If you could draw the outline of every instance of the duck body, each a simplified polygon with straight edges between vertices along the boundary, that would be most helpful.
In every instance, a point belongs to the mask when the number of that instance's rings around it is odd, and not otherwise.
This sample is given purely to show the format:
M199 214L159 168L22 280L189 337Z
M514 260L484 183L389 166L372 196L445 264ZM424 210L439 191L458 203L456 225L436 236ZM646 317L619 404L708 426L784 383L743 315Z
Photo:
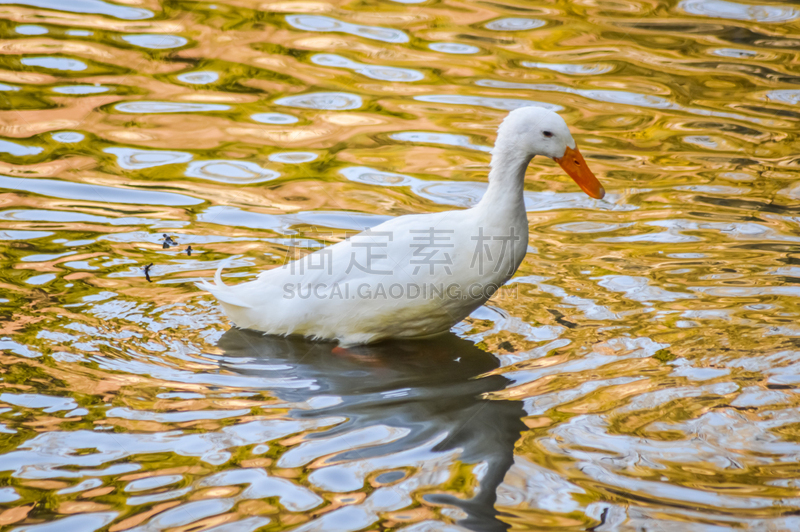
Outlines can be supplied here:
M527 220L523 209L502 220L495 217L483 230L484 246L478 249L478 242L469 230L483 219L484 210L477 207L469 210L404 216L390 220L341 242L310 254L292 263L261 273L255 281L225 287L219 279L215 286L204 287L218 298L227 314L237 326L263 331L269 334L294 334L325 339L337 339L343 345L370 343L384 339L428 336L446 331L488 300L494 291L511 277L523 259L527 248ZM431 233L437 246L425 246ZM516 239L504 238L513 232Z
M445 332L487 301L497 289L510 279L526 255L528 244L528 225L523 196L525 171L531 158L543 151L542 146L530 147L520 146L520 135L539 130L561 136L564 144L574 143L566 125L557 114L537 108L523 108L512 112L500 128L493 155L488 189L481 201L471 209L425 214L407 215L392 219L331 246L326 247L283 266L262 272L255 280L232 286L224 285L218 269L214 283L203 282L198 285L218 298L226 313L237 326L275 335L298 335L326 340L338 340L341 345L367 344L386 339L423 337ZM565 148L555 145L552 157L563 157Z

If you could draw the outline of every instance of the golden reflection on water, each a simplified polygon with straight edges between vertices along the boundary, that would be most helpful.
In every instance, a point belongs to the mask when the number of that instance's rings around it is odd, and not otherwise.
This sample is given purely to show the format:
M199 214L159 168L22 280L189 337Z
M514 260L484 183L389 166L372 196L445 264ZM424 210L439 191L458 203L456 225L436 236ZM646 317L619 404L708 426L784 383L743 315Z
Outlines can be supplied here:
M0 287L0 375L0 527L23 530L466 530L800 530L798 378L800 359L800 191L798 165L800 7L790 2L557 0L548 2L376 1L199 2L18 0L0 2ZM302 252L393 216L471 206L483 193L495 128L509 109L537 104L560 111L609 193L604 201L588 200L550 160L533 160L526 189L532 249L510 287L445 338L430 344L390 344L341 354L325 346L270 339L228 329L213 301L192 285L229 257L232 282ZM170 234L180 245L164 250L162 234Z

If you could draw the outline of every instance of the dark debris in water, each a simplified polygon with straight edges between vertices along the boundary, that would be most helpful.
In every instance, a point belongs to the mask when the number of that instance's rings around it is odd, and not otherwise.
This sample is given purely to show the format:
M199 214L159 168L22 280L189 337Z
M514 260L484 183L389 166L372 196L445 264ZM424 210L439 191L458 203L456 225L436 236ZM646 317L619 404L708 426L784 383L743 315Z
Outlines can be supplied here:
M173 246L178 246L178 244L171 236L167 234L163 234L164 240L163 245L163 249L168 249Z

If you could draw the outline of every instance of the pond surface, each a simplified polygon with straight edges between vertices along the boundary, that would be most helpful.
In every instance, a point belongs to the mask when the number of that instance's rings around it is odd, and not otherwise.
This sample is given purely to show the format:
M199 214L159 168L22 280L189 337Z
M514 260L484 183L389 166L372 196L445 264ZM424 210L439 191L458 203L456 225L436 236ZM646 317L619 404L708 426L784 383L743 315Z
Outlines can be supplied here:
M171 531L542 530L643 531L800 530L800 58L800 4L787 1L761 5L723 0L361 1L4 0L0 2L0 486L0 529L23 531ZM483 195L496 126L508 110L527 105L546 106L565 116L587 160L609 192L604 201L591 200L549 159L535 158L526 185L531 251L507 289L438 340L336 350L332 346L232 330L213 299L193 286L229 259L225 280L231 284L393 216L468 207ZM164 249L165 233L178 244Z

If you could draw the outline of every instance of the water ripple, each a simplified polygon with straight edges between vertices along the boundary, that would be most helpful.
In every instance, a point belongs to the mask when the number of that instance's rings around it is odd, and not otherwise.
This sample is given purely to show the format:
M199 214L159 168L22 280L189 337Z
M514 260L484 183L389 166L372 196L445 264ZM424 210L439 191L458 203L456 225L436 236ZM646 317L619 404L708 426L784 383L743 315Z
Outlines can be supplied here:
M97 14L104 15L126 20L138 20L150 18L154 16L153 12L146 9L122 6L101 0L72 0L68 3L58 0L13 0L14 4L75 13Z
M338 171L349 180L370 185L393 186L408 186L415 182L415 179L405 175L387 172L367 167L348 167Z
M575 94L593 100L611 103L658 109L665 109L680 110L703 116L710 116L737 119L757 123L768 123L770 121L735 113L724 112L694 107L684 107L663 97L626 91L614 90L578 89L551 84L532 84L485 79L476 81L477 86L514 89L524 89L551 92L549 91Z
M7 153L17 157L21 157L35 155L42 153L44 148L33 146L28 146L13 142L0 139L0 153Z
M508 111L519 108L532 106L544 108L553 111L560 111L564 108L558 105L535 101L509 98L498 98L456 95L426 95L424 96L416 96L415 99L419 101L484 107Z
M41 26L35 25L20 25L15 27L14 31L19 34L24 35L40 35L47 34L48 32L47 28Z
M75 132L58 132L51 135L53 139L59 142L64 143L76 143L82 141L85 137L83 134Z
M488 146L474 144L467 136L442 133L426 132L418 131L420 132L404 132L391 134L390 138L403 142L421 143L425 143L456 146L486 152L490 152L491 148Z
M51 90L60 94L77 95L96 94L108 92L110 88L97 85L70 85L66 86L55 87Z
M287 164L299 164L313 161L317 159L317 154L309 152L289 152L287 153L276 153L269 155L268 159L271 161Z
M219 78L219 74L217 72L207 71L195 71L178 75L177 79L185 83L196 84L208 84L216 82Z
M718 18L737 20L747 20L773 23L790 21L800 18L800 11L788 6L753 5L735 2L730 2L722 0L682 0L677 6L689 14Z
M180 36L159 34L137 34L122 36L123 40L129 43L143 48L159 50L177 48L184 46L188 43L188 40Z
M146 101L136 101L132 102L126 102L114 105L114 109L122 112L131 113L188 113L201 112L224 111L229 110L231 106L219 104L197 103Z
M544 26L546 24L543 20L527 18L502 18L489 22L484 26L488 29L498 31L524 31L533 29Z
M749 59L758 57L759 53L754 51L750 50L727 48L720 48L709 51L714 55L722 57L734 58L736 59L747 58Z
M279 113L258 113L250 116L250 118L257 122L269 124L292 124L298 122L297 118L290 115Z
M20 531L103 530L448 530L799 530L797 460L800 449L800 263L800 172L797 161L799 8L796 2L604 0L544 4L400 0L359 4L310 0L175 2L159 0L1 0L5 31L0 70L0 258L2 262L0 433L3 437L0 528ZM232 327L215 300L194 286L220 268L225 283L236 284L309 253L324 258L326 246L398 216L472 207L485 195L497 125L508 110L536 104L560 112L608 194L601 201L587 197L553 160L535 156L527 169L523 194L530 238L517 275L448 334L431 339L343 349L297 338L272 338Z
M193 155L185 152L154 150L144 150L129 148L107 148L102 151L115 155L117 158L117 164L125 169L132 170L137 170L170 164L179 164L188 162L192 160Z
M31 193L58 198L127 204L146 205L195 205L203 202L197 199L174 193L151 191L112 187L46 179L35 179L17 178L0 175L0 188L25 191Z
M255 163L247 161L215 160L195 161L189 164L185 173L186 177L193 177L228 183L245 184L258 183L275 179L281 177L279 173L273 170L263 168Z
M23 65L41 67L41 68L64 71L82 71L88 68L84 62L74 59L55 57L41 56L43 57L28 57L20 59L20 61Z
M158 475L160 476L148 477L130 482L125 486L124 491L129 492L133 492L146 491L167 486L181 482L183 480L183 476L179 475Z
M464 182L460 183L448 182L421 182L414 182L413 191L419 196L439 204L456 206L464 208L474 206L479 202L486 190L486 185L483 183L474 183Z
M402 31L390 28L386 28L375 26L368 26L346 23L330 17L314 15L288 15L285 20L292 26L300 30L318 32L340 32L375 40L392 43L405 43L409 41L408 36Z
M312 93L281 98L275 101L276 104L291 107L325 110L349 110L361 108L363 105L362 99L358 96L354 94L342 92L317 92Z
M791 105L800 105L800 90L790 89L785 89L781 90L772 90L765 93L763 99L767 101L775 101Z
M394 82L409 82L418 81L424 78L423 74L415 70L385 66L377 66L364 64L355 62L341 56L333 54L315 54L311 59L316 65L331 67L349 69L372 79Z
M563 74L572 75L597 75L606 73L613 70L613 66L606 64L563 64L522 61L520 64L525 67L552 70Z
M451 42L439 42L429 44L430 49L438 52L450 54L477 54L481 49L475 46Z

